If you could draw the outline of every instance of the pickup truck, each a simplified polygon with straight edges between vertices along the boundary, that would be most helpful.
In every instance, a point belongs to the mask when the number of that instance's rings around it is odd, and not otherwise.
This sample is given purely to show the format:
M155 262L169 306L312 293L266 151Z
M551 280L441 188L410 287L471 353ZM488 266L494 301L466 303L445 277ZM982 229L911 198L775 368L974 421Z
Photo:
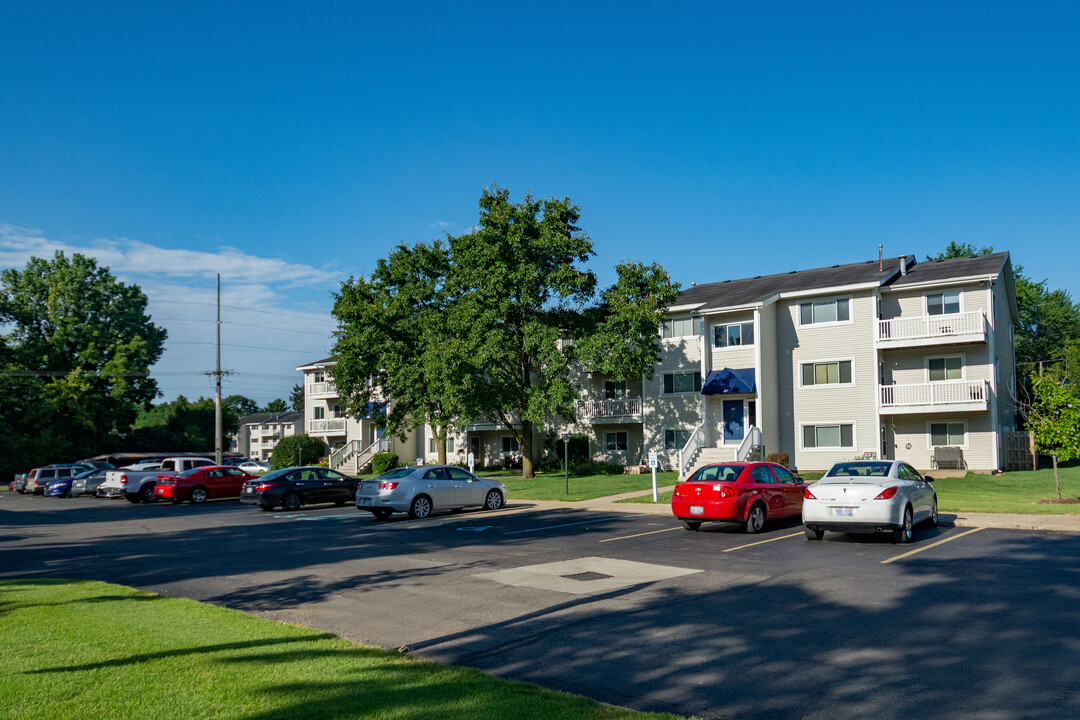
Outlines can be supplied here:
M106 479L97 490L97 497L123 497L132 503L149 502L156 502L157 498L154 491L159 476L173 476L180 472L199 467L214 465L213 461L205 458L189 457L175 457L163 460L159 469L141 471L135 470L111 470L107 472Z

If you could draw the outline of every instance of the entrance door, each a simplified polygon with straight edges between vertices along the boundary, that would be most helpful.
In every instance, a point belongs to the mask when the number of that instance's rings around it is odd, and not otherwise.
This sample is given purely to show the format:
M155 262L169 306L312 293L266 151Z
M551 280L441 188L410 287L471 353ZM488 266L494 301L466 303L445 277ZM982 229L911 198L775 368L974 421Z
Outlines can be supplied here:
M744 436L744 400L723 400L723 436L725 444L732 444L741 442Z

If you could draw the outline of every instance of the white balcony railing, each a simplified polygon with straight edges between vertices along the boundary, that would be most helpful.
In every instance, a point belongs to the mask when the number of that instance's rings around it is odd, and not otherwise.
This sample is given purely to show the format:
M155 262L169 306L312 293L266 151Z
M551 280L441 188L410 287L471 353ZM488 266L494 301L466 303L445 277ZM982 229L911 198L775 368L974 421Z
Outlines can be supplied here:
M589 420L594 419L642 416L642 400L638 398L613 399L583 401L576 403L576 410L579 418Z
M962 313L926 316L892 318L878 321L878 341L921 340L968 335L986 335L986 317L982 310Z
M313 382L308 385L308 394L310 397L331 395L337 395L336 384L333 382L326 381L328 382Z
M916 384L880 386L881 407L931 406L932 405L967 405L976 404L985 406L989 397L989 383L985 380L975 380L971 381L947 381Z
M309 432L313 434L324 433L344 433L346 428L346 418L329 418L325 419L310 419Z

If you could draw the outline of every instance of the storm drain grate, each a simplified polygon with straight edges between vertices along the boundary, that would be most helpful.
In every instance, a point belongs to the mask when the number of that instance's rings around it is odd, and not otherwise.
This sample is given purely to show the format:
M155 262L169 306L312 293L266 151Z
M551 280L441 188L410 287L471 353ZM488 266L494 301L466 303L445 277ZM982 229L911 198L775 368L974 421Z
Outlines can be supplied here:
M588 571L589 572L584 572L566 575L562 575L563 578L581 581L590 581L610 578L614 576L596 572Z

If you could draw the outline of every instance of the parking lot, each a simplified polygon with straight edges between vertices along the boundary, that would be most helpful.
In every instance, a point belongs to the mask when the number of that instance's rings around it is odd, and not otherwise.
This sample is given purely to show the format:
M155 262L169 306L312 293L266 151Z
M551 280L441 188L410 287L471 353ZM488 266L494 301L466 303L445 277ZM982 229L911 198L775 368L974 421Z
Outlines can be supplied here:
M93 578L205 601L329 630L345 637L589 696L619 705L710 718L835 718L840 717L1051 718L1080 716L1075 668L1080 660L1080 562L1080 537L1070 534L970 528L918 529L912 545L893 545L883 538L828 534L823 542L807 543L798 522L772 523L762 535L745 535L732 526L710 525L691 533L671 517L636 513L597 513L551 503L513 503L505 510L379 521L350 507L317 507L290 513L266 513L226 501L196 506L32 497L0 495L0 576Z

